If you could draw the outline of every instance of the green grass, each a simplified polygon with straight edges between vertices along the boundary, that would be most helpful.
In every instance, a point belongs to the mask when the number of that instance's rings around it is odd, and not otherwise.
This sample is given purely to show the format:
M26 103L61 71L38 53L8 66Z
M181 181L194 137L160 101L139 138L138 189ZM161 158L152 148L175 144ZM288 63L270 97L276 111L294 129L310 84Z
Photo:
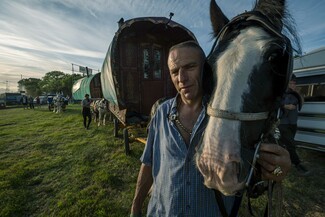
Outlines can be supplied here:
M127 216L129 211L134 191L138 170L140 166L139 158L143 149L143 144L137 143L131 143L132 150L130 155L126 157L122 138L113 138L113 124L98 128L93 123L90 130L84 130L82 123L82 118L79 106L75 105L70 105L64 114L56 114L49 112L46 108L31 110L16 109L0 110L1 117L0 124L0 216Z
M103 127L97 127L92 123L90 130L84 130L82 122L82 118L79 105L69 105L66 112L62 114L55 114L44 108L32 110L26 110L19 108L0 110L0 216L114 216L128 216L135 188L137 176L140 165L139 161L144 145L136 142L132 143L130 156L126 156L122 139L113 137L113 124L109 124ZM324 211L324 154L312 151L299 150L299 153L305 161L306 165L314 172L310 177L298 177L293 168L283 185L284 202L283 207L283 216L325 216ZM252 202L255 212L261 214L266 201L261 198ZM241 209L241 216L247 216L245 200Z

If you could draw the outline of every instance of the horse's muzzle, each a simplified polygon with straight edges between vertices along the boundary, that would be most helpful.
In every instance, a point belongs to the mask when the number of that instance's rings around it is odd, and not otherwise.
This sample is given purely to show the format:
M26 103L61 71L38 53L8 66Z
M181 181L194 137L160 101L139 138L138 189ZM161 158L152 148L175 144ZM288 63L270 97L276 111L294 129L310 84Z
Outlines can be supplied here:
M238 155L231 156L231 155L221 157L221 156L217 157L216 154L212 155L208 152L203 151L200 156L199 153L196 158L196 162L197 166L204 178L204 184L209 188L215 189L219 191L225 195L233 195L240 190L244 188L245 184L245 180L241 180L240 175L241 166L240 161L240 156Z

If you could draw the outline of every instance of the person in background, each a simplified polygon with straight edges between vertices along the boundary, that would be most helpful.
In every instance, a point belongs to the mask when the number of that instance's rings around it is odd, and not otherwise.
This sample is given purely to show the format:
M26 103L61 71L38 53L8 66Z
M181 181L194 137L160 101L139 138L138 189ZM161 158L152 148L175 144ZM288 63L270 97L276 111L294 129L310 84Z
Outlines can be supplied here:
M83 121L84 127L85 129L89 129L89 128L91 121L91 114L90 105L92 101L92 100L89 99L89 94L85 94L85 98L82 101L82 109ZM88 124L87 121L87 117L88 119Z
M41 107L40 97L38 95L36 98L36 103L38 108L42 108Z
M52 108L53 99L53 96L48 96L47 98L48 108L50 112Z
M147 212L147 216L171 217L178 216L198 216L202 217L221 216L215 196L214 191L208 188L204 185L204 179L195 164L194 159L196 148L207 124L208 117L206 113L206 107L209 99L210 89L206 86L207 78L207 70L204 70L205 60L205 56L201 47L194 41L187 41L174 46L169 50L168 63L171 79L178 93L174 98L165 101L158 107L149 125L149 132L147 142L141 160L141 165L138 177L135 194L131 209L130 217L140 217L143 204L151 186L152 190ZM263 175L266 179L271 179L277 181L281 181L287 173L291 165L289 158L289 153L283 148L277 145L262 144L260 150L260 156L258 161L262 167ZM228 214L234 203L235 196L224 196L223 199ZM278 165L282 168L282 173L278 177L274 172ZM267 170L264 165L268 166Z
M26 95L23 95L21 99L23 106L24 109L27 109L28 107L28 99Z
M29 105L30 109L34 109L34 104L33 100L34 100L32 96L29 96L28 101L29 101Z
M302 176L308 175L311 172L303 166L299 157L296 151L296 147L294 139L297 129L298 111L300 111L302 106L303 100L302 98L296 90L296 76L293 74L289 82L287 90L283 97L282 104L283 113L280 120L279 130L281 135L280 140L280 144L286 147L289 152L292 164L294 164L298 174Z

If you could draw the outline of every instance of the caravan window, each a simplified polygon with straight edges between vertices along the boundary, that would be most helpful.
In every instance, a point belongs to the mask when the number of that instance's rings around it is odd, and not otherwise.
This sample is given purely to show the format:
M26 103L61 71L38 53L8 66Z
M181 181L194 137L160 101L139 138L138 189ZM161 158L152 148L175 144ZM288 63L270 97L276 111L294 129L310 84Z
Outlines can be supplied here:
M150 75L150 65L149 50L145 48L144 50L143 48L143 77L144 79L148 79Z
M161 47L151 44L144 44L142 47L142 67L143 79L148 80L161 80L163 76L163 59L162 55L163 51Z
M154 65L153 63L154 69L154 79L161 79L162 70L161 67L162 64L161 59L162 59L161 57L161 53L162 53L160 49L154 49Z
M325 102L325 84L304 84L306 85L301 85L297 86L297 90L307 103L309 101L321 102Z

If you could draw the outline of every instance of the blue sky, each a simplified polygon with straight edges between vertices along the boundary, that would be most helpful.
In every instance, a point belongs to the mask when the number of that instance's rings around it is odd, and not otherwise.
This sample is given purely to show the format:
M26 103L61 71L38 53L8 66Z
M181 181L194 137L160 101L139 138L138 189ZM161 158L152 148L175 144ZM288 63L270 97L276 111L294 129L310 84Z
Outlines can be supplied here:
M11 91L17 91L17 81L23 78L42 78L47 72L55 70L71 73L71 63L101 70L102 63L109 45L117 29L117 21L122 17L126 20L137 17L154 16L160 16L169 17L170 12L175 13L173 20L185 26L194 33L207 54L212 46L211 35L211 29L209 17L209 0L84 0L0 0L0 92L4 92L7 83ZM325 46L325 0L288 0L289 10L296 22L299 35L301 39L303 52L309 52L315 49ZM216 0L228 19L253 7L255 0Z

